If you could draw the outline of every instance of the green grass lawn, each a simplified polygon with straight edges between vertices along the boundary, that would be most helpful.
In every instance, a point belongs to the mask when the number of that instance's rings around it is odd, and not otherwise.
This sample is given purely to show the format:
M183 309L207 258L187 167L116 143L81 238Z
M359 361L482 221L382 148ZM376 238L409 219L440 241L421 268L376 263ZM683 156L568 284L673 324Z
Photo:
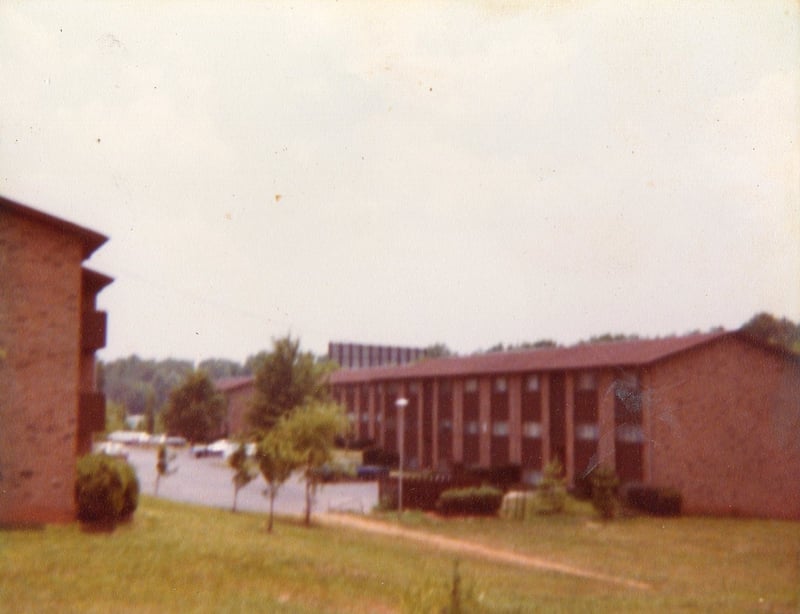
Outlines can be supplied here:
M54 526L28 531L0 531L0 612L414 612L447 597L456 556L413 543L336 527L304 527L290 519L279 520L272 535L265 533L265 517L175 504L144 497L133 521L110 532L84 532L78 525ZM484 519L442 520L412 513L405 516L402 523L412 528L468 539L652 584L653 590L641 591L563 575L459 557L464 598L479 612L652 612L797 612L800 605L800 523L726 519L681 518L677 519L629 518L603 524L596 521L587 507L573 505L568 515L538 517L525 522Z

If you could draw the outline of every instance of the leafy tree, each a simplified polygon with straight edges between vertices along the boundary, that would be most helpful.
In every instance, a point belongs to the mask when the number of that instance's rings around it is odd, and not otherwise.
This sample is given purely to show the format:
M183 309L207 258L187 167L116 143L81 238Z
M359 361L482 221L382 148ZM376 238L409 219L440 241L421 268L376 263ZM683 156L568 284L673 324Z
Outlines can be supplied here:
M244 374L254 374L258 372L269 354L267 351L261 351L254 355L249 356L246 360L243 368Z
M317 401L327 401L328 395L327 376L331 367L326 363L319 363L315 361L313 354L300 351L300 341L287 337L273 341L273 350L259 361L260 365L255 377L255 397L248 418L249 425L256 431L266 432L283 416L287 415L294 409L306 403Z
M107 399L106 404L106 433L110 433L119 430L124 430L126 427L126 421L125 408L123 405Z
M796 325L790 320L786 318L777 318L765 311L754 316L742 326L741 330L756 339L768 344L778 346L800 354L800 324Z
M237 502L239 491L252 481L257 476L252 473L250 460L249 461L245 444L241 443L235 452L229 457L228 462L229 466L234 470L233 482L234 486L234 496L232 508L233 513L237 511Z
M269 499L269 509L268 532L272 532L273 526L273 519L274 501L280 489L298 465L298 460L289 437L286 420L282 419L273 429L269 431L259 443L256 455L259 468L267 484L267 495Z
M635 341L640 339L640 336L636 334L610 333L603 333L605 334L591 336L588 341L583 341L580 343L586 343L590 344L615 342L626 341Z
M226 359L211 358L201 361L198 365L198 369L206 371L213 380L235 376L246 375L245 368L237 362Z
M217 391L207 374L202 371L196 371L188 375L181 386L172 391L167 407L164 413L164 421L167 432L171 434L181 435L191 442L206 442L216 436L221 430L225 416L225 397Z
M127 415L143 415L147 408L149 394L154 395L153 409L157 415L167 402L170 392L181 383L185 376L193 371L193 364L188 361L169 359L160 361L144 360L133 354L132 356L98 364L98 389L104 391L108 399L124 405Z
M522 342L515 344L509 344L505 345L501 342L494 345L489 348L486 353L506 352L526 350L551 348L558 347L558 343L550 339L541 339L533 342Z
M147 391L144 414L145 418L144 424L145 432L153 434L155 431L155 391L151 389Z
M331 460L336 437L346 432L348 424L344 411L338 404L314 402L295 409L286 422L286 429L297 460L298 467L302 468L305 485L306 504L305 509L305 523L309 526L313 499L321 479L319 470Z
M425 358L432 358L449 357L455 355L449 348L446 344L440 342L431 345L425 348Z

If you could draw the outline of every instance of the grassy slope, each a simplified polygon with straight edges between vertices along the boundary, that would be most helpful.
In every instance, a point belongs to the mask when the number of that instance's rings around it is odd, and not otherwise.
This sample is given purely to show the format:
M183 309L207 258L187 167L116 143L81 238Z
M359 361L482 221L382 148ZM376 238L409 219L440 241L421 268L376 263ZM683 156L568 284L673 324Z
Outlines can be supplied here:
M197 508L144 498L133 522L110 533L84 533L78 526L48 527L41 531L0 531L0 610L11 612L241 612L401 612L405 597L432 584L445 592L455 555L429 551L417 545L337 528L304 528L289 520L279 522L273 535L265 534L263 516ZM527 523L467 519L444 522L412 514L405 522L419 528L472 539L652 583L655 590L645 593L574 578L462 558L461 571L466 586L473 588L489 611L513 612L640 611L793 611L800 603L800 523L698 519L628 519L601 526L580 509L567 516L538 518Z

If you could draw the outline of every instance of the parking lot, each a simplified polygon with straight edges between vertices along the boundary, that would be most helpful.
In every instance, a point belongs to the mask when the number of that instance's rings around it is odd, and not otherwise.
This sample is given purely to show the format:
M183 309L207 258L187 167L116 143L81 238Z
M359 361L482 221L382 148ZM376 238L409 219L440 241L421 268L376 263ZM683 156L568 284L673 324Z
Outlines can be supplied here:
M221 457L195 458L187 448L170 449L170 453L175 455L169 466L175 472L159 481L158 497L166 499L228 509L232 508L234 491L232 479L233 471ZM378 503L377 481L325 484L317 491L313 511L319 513L330 511L349 511L367 513ZM123 446L129 462L136 468L142 494L153 495L155 490L157 453L156 447ZM282 486L275 500L275 513L283 515L302 515L305 504L305 484L296 474ZM237 508L242 510L267 513L269 500L262 494L267 486L261 474L239 492Z

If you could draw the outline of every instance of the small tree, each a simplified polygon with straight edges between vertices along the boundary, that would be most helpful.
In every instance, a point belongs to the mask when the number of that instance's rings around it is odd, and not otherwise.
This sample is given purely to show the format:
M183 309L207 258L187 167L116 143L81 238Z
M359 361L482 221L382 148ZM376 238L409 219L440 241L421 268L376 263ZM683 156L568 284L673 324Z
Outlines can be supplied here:
M284 419L277 424L259 443L256 455L259 468L267 484L267 494L269 502L268 532L272 532L273 526L273 519L274 501L280 488L291 475L297 465L297 459L293 447L288 439L287 427Z
M233 482L234 486L234 495L232 508L232 512L237 512L237 502L239 491L252 481L257 476L252 471L245 444L241 443L234 453L229 457L228 462L229 466L234 470Z
M287 337L273 341L273 350L254 359L254 364L257 368L255 375L255 396L247 418L250 427L255 431L266 432L276 424L281 417L287 416L296 408L304 404L317 401L323 402L328 400L327 376L332 366L317 362L312 353L300 351L300 341Z
M311 507L316 490L321 480L320 469L331 460L336 437L345 433L349 424L340 405L329 403L312 403L298 408L292 413L286 423L289 436L299 465L303 470L306 497L305 516L305 524L310 526Z
M610 467L601 465L594 470L591 475L592 493L592 503L594 507L600 515L602 519L607 520L613 518L616 512L617 504L617 489L619 481L614 470Z
M157 497L161 478L174 474L177 470L177 468L170 468L170 461L175 459L174 453L170 455L167 447L165 444L161 444L158 449L157 454L157 462L156 466L157 472L155 484L154 493Z
M563 466L557 457L547 464L544 470L542 479L538 487L537 494L541 511L549 513L559 513L563 511L566 503L567 492L564 477Z

